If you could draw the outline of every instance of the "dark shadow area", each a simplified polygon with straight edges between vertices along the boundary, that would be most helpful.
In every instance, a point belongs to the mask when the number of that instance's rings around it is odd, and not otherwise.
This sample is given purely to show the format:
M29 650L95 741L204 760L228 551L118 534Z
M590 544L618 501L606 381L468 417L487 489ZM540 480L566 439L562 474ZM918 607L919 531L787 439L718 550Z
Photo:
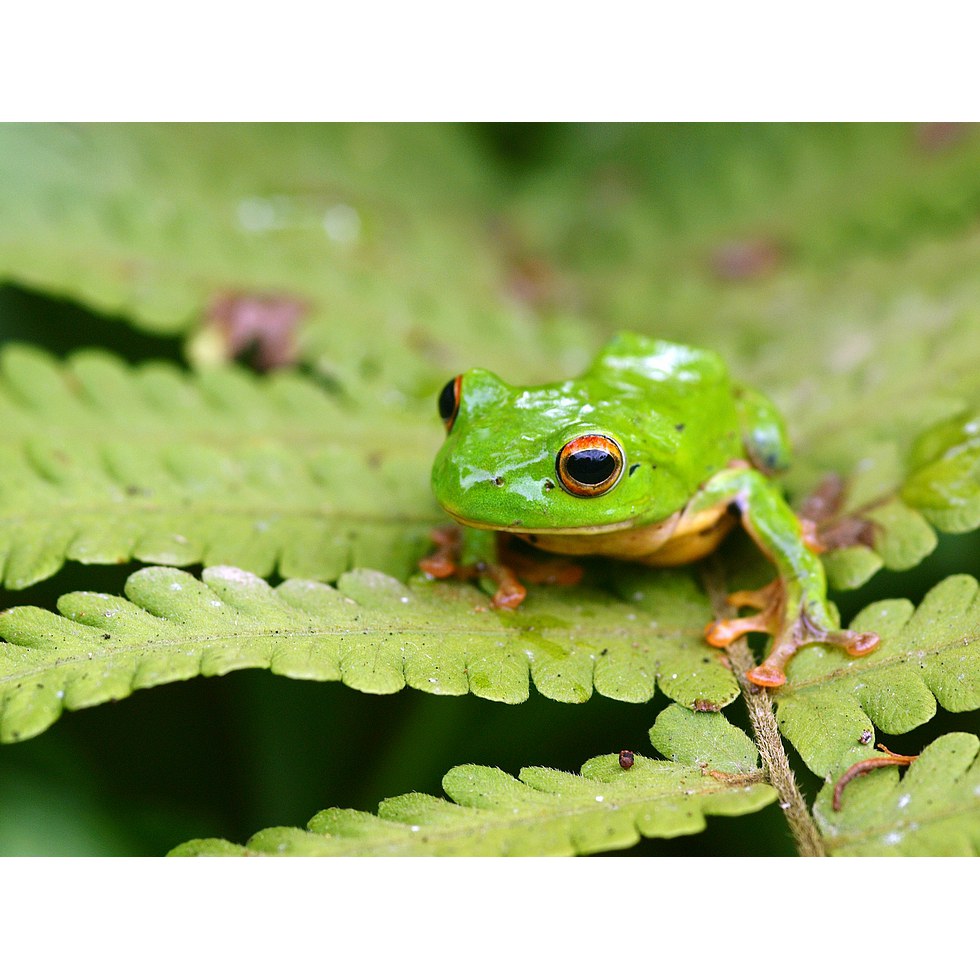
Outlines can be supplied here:
M292 681L250 669L221 678L198 679L138 692L119 702L64 715L48 732L28 742L6 746L0 756L0 846L5 854L24 853L17 845L33 848L25 853L161 854L186 839L216 835L241 843L259 829L279 825L303 826L319 809L335 805L375 812L380 799L417 790L442 797L441 778L452 767L466 762L498 767L516 777L523 766L544 766L576 773L588 758L626 748L653 756L647 732L666 702L659 696L653 704L629 705L596 696L584 705L563 705L533 694L526 704L512 707L471 697L443 698L408 690L386 697L363 695L338 684ZM705 833L672 841L644 841L628 854L792 854L792 844L778 808L770 807L758 816L709 819Z
M57 358L84 348L99 348L108 349L124 360L134 364L150 359L161 359L184 364L182 337L156 335L138 330L129 321L118 317L102 316L70 300L58 298L16 286L0 285L0 343L19 342L42 347Z

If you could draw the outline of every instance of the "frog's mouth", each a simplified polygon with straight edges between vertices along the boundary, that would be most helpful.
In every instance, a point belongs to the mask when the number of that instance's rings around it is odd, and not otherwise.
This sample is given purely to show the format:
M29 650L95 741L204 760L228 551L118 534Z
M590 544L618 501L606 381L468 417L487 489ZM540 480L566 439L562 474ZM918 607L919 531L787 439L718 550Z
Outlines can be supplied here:
M504 525L476 520L465 517L444 506L444 510L458 523L478 529L512 533L522 535L598 535L632 528L637 525L635 519L600 525L548 527L528 527L519 521Z

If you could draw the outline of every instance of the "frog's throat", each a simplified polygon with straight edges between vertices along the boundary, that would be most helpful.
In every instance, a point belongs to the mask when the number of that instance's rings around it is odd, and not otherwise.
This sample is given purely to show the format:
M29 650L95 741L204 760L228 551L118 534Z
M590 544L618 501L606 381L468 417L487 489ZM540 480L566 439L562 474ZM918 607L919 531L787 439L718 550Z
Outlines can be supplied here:
M736 522L736 518L729 513L724 503L700 511L680 510L659 522L641 525L627 522L587 528L535 529L496 526L467 521L460 522L476 527L510 533L542 550L565 555L598 555L659 566L670 566L684 564L700 559L714 550Z

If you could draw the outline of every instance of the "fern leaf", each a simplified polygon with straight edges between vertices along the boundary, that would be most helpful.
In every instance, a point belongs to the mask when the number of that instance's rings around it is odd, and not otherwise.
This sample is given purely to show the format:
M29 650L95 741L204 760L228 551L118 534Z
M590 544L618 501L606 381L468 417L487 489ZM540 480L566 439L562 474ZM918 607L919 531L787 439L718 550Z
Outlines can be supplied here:
M966 412L923 432L912 447L907 464L899 460L895 444L882 445L867 452L841 506L841 517L860 520L868 529L873 540L870 546L857 545L829 553L825 558L830 580L837 588L857 588L882 566L895 570L912 568L934 549L937 539L932 527L951 533L968 532L980 524L980 419Z
M888 733L904 733L928 721L935 714L937 700L947 711L962 712L980 708L980 601L977 581L967 574L948 577L931 590L916 609L907 599L877 601L862 611L851 624L857 630L876 630L883 640L876 652L856 660L830 648L815 646L801 650L790 665L787 684L776 693L777 717L782 733L792 743L812 771L825 776L845 762L849 764L868 754L861 742L862 733L877 728Z
M929 745L901 777L896 768L890 767L865 774L847 784L839 813L832 810L833 781L821 789L813 813L830 854L844 856L949 855L974 856L980 853L980 740L973 734L955 732L941 736Z
M265 576L278 568L281 575L332 579L353 565L369 565L405 577L428 546L427 531L439 518L428 487L428 469L440 435L431 420L391 413L379 419L340 404L313 384L286 372L264 380L231 368L191 376L159 363L132 369L106 353L82 352L62 365L35 349L8 345L0 355L0 567L7 588L22 588L56 572L67 558L86 563L119 563L130 559L178 565L232 563Z
M548 698L580 703L596 692L622 701L643 702L652 698L657 683L667 695L690 705L724 706L739 694L733 675L702 642L707 603L688 574L676 572L650 573L646 605L611 601L607 593L539 587L519 611L488 611L486 597L472 587L420 581L410 588L377 572L361 570L342 576L336 589L313 581L290 579L275 588L247 571L222 566L205 569L202 579L169 567L143 569L128 578L125 599L97 593L70 593L59 600L60 615L33 607L16 607L0 615L0 721L0 741L28 738L49 726L65 708L75 709L125 697L134 690L199 675L219 675L240 668L259 667L296 679L338 680L359 691L384 695L409 687L437 694L460 695L469 692L488 699L513 703L526 700L531 682Z
M903 499L917 508L943 532L965 532L980 526L980 414L965 413L933 428L918 438L912 450L912 472L902 490Z
M546 363L538 343L542 333L498 297L506 274L480 218L493 189L470 133L453 126L196 125L6 125L0 127L0 276L122 317L145 330L174 335L202 330L219 298L230 293L285 299L303 313L297 326L304 360L358 393L368 379L394 383L410 393L437 386L470 362L505 370L518 346L524 358ZM193 351L226 345L220 330L213 324Z
M172 850L174 856L231 855L553 855L586 854L632 846L642 837L670 837L702 831L707 815L741 815L758 810L775 799L775 789L762 782L754 747L745 735L719 714L697 714L673 705L659 716L650 736L657 747L668 743L675 761L659 761L635 754L633 766L625 771L614 754L589 760L578 775L537 767L523 769L517 779L497 769L472 765L457 766L444 776L443 787L450 800L414 793L383 801L377 815L342 809L323 810L310 821L307 829L277 827L259 832L243 847L215 839L190 841Z

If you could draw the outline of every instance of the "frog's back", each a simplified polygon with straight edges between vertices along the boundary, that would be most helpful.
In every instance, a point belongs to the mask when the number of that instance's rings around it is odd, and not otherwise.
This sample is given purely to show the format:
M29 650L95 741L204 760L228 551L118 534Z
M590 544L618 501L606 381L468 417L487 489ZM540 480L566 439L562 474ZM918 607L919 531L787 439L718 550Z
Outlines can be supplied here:
M736 404L726 364L720 356L711 351L633 334L620 334L603 349L585 377L593 379L596 387L604 383L609 430L629 433L629 456L670 472L680 482L686 494L692 494L707 477L743 455Z
M681 397L687 392L702 393L715 389L726 392L730 389L730 380L726 364L718 354L712 351L631 333L620 333L599 352L588 373L610 379L618 379L650 392L664 390Z

